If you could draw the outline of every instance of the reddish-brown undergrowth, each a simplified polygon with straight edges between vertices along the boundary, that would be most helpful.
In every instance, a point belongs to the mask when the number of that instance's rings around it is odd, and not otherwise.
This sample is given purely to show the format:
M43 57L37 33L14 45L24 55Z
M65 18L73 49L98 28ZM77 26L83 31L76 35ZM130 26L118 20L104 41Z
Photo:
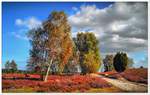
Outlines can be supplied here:
M30 80L20 79L21 80L16 79L12 80L8 79L10 80L4 79L2 81L2 87L3 91L5 89L13 89L24 88L28 87L33 88L34 91L37 92L85 92L90 89L93 88L100 88L111 87L111 85L104 80L100 78L96 77L92 77L89 75L75 75L69 76L65 75L63 76L55 75L52 75L48 76L48 81L46 82L41 81L37 80ZM29 77L33 77L35 76L31 76ZM11 76L10 74L9 76Z
M137 68L139 69L134 68L132 69L128 69L123 72L119 73L115 72L117 71L113 71L98 73L98 74L107 76L108 77L114 78L118 79L123 77L124 78L130 81L134 82L143 83L147 84L148 82L148 70L145 68Z

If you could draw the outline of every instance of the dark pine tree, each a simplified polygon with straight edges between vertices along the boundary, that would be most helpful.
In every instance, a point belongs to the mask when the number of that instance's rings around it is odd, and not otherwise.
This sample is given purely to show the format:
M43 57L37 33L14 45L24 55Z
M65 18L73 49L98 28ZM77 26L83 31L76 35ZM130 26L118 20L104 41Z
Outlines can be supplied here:
M122 72L127 68L128 60L127 54L122 52L119 52L115 55L113 63L114 67L117 72Z

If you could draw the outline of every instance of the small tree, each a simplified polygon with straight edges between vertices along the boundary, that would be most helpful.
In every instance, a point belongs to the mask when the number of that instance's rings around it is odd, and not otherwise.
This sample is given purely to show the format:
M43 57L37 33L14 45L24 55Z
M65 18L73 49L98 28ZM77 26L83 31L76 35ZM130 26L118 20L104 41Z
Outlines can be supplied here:
M145 68L142 66L138 67L141 68Z
M10 64L10 69L12 72L16 72L17 70L17 65L15 61L13 59Z
M114 69L113 62L113 55L106 55L106 56L103 60L103 61L105 72L108 71L112 71Z
M8 70L10 69L10 62L8 61L6 61L5 65L5 69Z
M127 54L122 52L119 52L115 55L113 64L116 71L118 72L122 72L127 68L128 60Z

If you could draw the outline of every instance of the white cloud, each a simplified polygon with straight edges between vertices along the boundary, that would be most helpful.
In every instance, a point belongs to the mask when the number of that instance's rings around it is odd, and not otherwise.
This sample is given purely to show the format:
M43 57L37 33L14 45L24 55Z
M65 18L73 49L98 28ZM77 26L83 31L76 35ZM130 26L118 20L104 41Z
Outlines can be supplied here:
M23 25L25 23L20 19L16 19L16 25Z
M12 32L12 35L19 39L25 40L29 40L28 39L26 35L26 33L30 30L35 28L35 29L39 27L41 27L42 22L35 17L30 17L26 19L19 19L21 18L16 19L15 24L20 28L22 28L16 32Z
M76 7L72 7L73 10L76 11L79 9Z
M31 29L36 28L41 26L42 22L41 21L34 17L29 17L31 18L23 19L16 19L16 23L15 21L16 25L25 27L29 29Z
M25 40L29 41L28 40L27 36L23 36L20 34L16 32L12 32L12 35L15 37L19 39Z
M148 45L147 41L148 35L147 37L148 33L147 27L148 29L147 20L147 4L145 3L114 3L114 4L109 6L109 7L102 9L97 8L95 5L89 5L85 6L85 5L80 7L80 8L76 13L76 14L69 16L68 21L69 19L69 22L73 28L73 30L88 31L92 31L100 41L100 48L102 53L113 53L119 51L131 52L142 51L147 50ZM77 34L78 31L73 31L73 35Z

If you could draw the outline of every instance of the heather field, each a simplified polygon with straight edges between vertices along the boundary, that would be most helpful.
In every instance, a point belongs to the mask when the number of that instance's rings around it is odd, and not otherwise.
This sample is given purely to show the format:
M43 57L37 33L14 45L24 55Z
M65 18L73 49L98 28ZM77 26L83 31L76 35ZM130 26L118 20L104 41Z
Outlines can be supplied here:
M45 82L39 80L35 80L37 79L41 76L37 75L30 75L30 78L26 79L23 79L26 77L22 74L5 74L7 75L3 75L3 79L4 78L2 82L3 88L2 86L3 92L92 92L93 89L96 89L101 92L105 88L113 88L114 90L114 87L106 81L100 78L96 77L92 77L89 75L84 75L86 76L80 75L73 75L69 76L65 75L59 76L61 75L52 75L48 76L48 80L49 81ZM120 90L116 88L115 90L118 91Z
M125 79L129 81L134 82L148 84L148 69L146 68L140 68L136 69L128 69L121 73L119 73L115 71L103 72L97 73L97 74L111 78L116 79Z
M82 75L78 74L70 75L49 75L48 77L48 81L46 82L40 81L40 75L36 74L28 74L28 79L25 74L3 74L2 79L3 77L2 84L2 91L5 92L28 92L26 93L35 92L78 92L101 92L127 92L129 91L125 91L115 86L103 78L102 78L97 75L103 76L110 79L120 80L126 82L125 80L134 82L135 83L142 83L147 84L147 69L129 69L124 72L120 73L120 74L114 71L101 73L93 74ZM97 76L94 76L95 75Z

